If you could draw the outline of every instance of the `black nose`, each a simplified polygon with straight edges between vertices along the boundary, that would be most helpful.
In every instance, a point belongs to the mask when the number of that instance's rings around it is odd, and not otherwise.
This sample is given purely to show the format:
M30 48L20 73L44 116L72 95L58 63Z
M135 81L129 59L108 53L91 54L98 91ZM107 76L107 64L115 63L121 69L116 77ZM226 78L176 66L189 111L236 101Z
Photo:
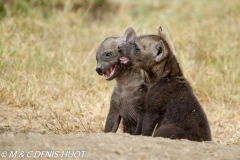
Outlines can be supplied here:
M102 73L102 69L99 67L97 67L96 70L97 73L101 74Z
M121 50L122 48L122 46L120 45L118 45L118 50Z

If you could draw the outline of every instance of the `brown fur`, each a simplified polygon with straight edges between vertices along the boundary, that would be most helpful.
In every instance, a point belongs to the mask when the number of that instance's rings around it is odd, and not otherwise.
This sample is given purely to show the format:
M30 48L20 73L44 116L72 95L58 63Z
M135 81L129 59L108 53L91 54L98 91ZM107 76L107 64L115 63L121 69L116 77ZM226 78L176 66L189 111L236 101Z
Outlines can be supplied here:
M132 41L120 45L119 48L122 55L127 56L130 60L129 64L134 68L141 68L145 70L149 77L151 86L146 98L145 106L146 108L146 112L144 116L142 130L142 135L151 136L155 126L158 125L154 136L157 137L159 136L174 139L187 139L195 141L211 141L211 133L207 118L200 104L195 96L189 83L183 74L178 62L171 49L168 42L160 29L158 35L146 35L135 37Z
M142 121L144 114L144 109L145 97L148 89L147 76L143 70L130 68L125 66L121 64L119 59L121 55L118 52L117 44L126 41L125 33L122 37L118 38L108 38L102 42L97 51L97 62L98 62L96 70L100 75L104 74L111 66L115 65L115 73L107 80L111 80L115 78L117 83L115 87L111 98L110 107L105 126L104 132L116 132L119 126L121 118L123 122L123 131L127 133L138 135L141 134Z

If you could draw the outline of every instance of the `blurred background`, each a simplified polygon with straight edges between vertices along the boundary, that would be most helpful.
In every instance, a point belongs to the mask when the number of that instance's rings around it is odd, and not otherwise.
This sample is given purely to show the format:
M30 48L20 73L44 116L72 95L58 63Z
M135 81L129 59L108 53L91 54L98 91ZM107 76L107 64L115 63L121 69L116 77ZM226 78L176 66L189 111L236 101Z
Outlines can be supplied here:
M113 36L121 36L128 26L132 26L136 31L138 35L145 34L157 34L157 29L161 25L163 29L169 33L177 53L177 57L185 75L191 84L196 95L203 107L208 117L211 126L214 142L228 144L240 144L240 111L239 107L240 99L240 55L240 0L215 0L211 1L205 0L198 1L184 0L134 0L50 0L0 0L0 133L11 132L17 133L22 132L37 132L45 134L88 133L97 133L103 131L107 114L109 109L109 103L115 81L109 82L95 72L96 61L95 57L97 48L105 38Z

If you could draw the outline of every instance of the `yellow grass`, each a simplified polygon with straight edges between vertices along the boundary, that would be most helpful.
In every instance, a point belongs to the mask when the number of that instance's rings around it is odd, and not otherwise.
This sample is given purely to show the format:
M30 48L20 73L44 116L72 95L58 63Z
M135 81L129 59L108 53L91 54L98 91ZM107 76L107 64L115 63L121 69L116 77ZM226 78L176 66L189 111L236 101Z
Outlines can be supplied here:
M95 56L97 47L106 37L122 35L128 26L133 26L138 34L155 34L160 25L169 32L177 52L177 56L186 78L190 81L195 93L203 107L208 117L211 126L213 141L224 144L240 144L240 55L240 2L236 0L230 2L226 0L210 1L206 0L196 1L187 0L161 1L143 1L137 0L130 3L126 0L110 2L110 8L97 11L91 9L92 3L77 10L68 9L72 1L66 1L61 9L55 8L43 9L47 6L28 6L27 11L18 10L11 5L6 4L1 6L6 11L0 22L0 132L37 132L49 134L53 133L58 134L86 132L84 133L102 133L109 108L109 100L116 81L107 82L95 72L96 61Z

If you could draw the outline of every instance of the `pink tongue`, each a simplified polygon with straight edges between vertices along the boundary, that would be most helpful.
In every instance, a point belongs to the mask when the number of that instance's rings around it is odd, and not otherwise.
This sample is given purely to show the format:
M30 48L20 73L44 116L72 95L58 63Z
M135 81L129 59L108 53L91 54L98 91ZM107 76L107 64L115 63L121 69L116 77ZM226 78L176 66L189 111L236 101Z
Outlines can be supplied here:
M128 58L124 56L125 57L121 57L121 59L120 57L121 63L126 64L128 61L129 63L129 58Z
M106 71L105 75L106 79L110 78L113 74L114 72L113 71L115 67L116 66L112 66L109 68L110 69Z
M108 78L109 78L110 74L110 71L108 69L105 74L105 77Z

